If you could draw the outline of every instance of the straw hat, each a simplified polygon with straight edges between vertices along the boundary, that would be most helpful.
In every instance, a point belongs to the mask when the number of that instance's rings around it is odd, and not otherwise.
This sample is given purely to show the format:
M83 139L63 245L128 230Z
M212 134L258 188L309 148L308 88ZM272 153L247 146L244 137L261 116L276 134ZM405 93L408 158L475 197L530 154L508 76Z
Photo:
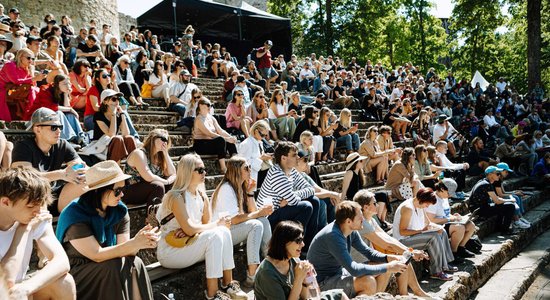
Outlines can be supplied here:
M124 174L120 167L115 161L111 160L100 162L89 168L86 172L86 181L88 185L89 190L92 190L107 186L127 179L132 176Z
M354 163L358 162L356 161L364 160L368 159L368 157L359 155L360 154L356 152L352 152L354 153L349 154L346 159L346 171L349 170L350 170Z

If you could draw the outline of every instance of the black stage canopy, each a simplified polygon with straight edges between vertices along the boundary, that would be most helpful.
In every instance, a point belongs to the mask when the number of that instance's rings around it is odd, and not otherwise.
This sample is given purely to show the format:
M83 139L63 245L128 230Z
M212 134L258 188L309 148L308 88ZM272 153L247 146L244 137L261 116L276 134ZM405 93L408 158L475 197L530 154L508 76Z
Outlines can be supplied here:
M177 34L181 37L186 26L191 25L195 28L194 40L202 40L203 46L207 43L219 43L227 48L232 55L238 58L240 64L245 63L244 58L254 48L262 46L264 41L268 39L273 41L272 55L284 54L288 61L292 52L290 19L284 18L259 10L243 1L240 7L231 6L207 0L164 0L137 18L138 24L141 32L146 29L150 29L156 35L173 36L175 27L173 2L175 6L177 21Z

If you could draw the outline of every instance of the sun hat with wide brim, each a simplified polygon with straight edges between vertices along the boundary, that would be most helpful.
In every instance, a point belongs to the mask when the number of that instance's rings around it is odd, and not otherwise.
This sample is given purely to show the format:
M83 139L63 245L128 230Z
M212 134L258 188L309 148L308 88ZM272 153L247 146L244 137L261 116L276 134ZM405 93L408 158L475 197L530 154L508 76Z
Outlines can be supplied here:
M111 160L100 162L89 168L86 172L86 179L87 185L89 190L93 190L120 182L130 178L132 176L124 174L120 167L115 161Z
M12 48L13 44L14 43L10 40L4 35L1 35L0 33L0 41L2 41L6 42L7 46L6 47L6 51L8 51Z
M368 157L359 155L360 154L356 152L352 152L354 153L349 154L346 159L346 171L351 169L351 168L354 164L355 163L361 160L365 160L369 158Z

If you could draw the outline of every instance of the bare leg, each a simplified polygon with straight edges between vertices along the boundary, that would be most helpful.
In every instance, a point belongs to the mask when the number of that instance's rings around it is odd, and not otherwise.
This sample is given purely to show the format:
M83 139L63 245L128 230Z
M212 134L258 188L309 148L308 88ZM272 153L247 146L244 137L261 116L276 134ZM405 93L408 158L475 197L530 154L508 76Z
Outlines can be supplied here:
M132 290L133 300L140 300L142 299L138 284L137 278L137 274L135 269L133 269L132 272Z
M464 236L462 240L459 245L460 246L464 247L466 244L468 242L475 232L475 226L473 222L469 221L469 222L465 224L465 231Z
M232 269L228 269L230 270L224 270L223 272L222 285L225 286L226 286L233 281L232 273Z
M379 202L377 206L377 214L378 218L381 222L385 222L386 218L387 209L386 208L386 204L382 202Z
M376 277L376 285L377 287L376 292L383 292L385 291L388 284L389 280L391 276L391 273L387 272L386 273L380 274L377 276Z
M256 273L256 271L259 265L257 264L250 264L252 265L248 265L247 269L248 271L248 275L250 276L254 276Z
M459 243L463 240L465 232L465 227L461 225L451 225L450 230L450 242L452 250L452 251L456 253L458 249Z
M329 157L332 159L334 159L334 154L335 142L336 141L332 140L330 149L329 150Z
M1 166L2 170L6 170L9 169L10 166L12 161L12 155L13 147L14 147L13 143L8 141L6 144L6 146L2 153L1 160Z
M225 159L221 158L223 159L219 159L220 169L220 170L223 175L227 171L226 162L225 164Z
M32 299L37 300L47 299L66 300L72 300L76 299L76 290L75 283L73 277L69 274L67 274L45 287L39 290L32 295Z
M218 290L218 278L208 278L206 279L207 287L207 293L208 297L214 297L214 296Z
M408 285L416 296L424 297L428 297L429 296L421 287L419 283L414 270L411 264L409 264L407 270L406 274L407 274L406 278L407 278ZM399 277L405 277L403 273L403 275Z
M364 295L373 295L376 293L377 289L377 282L373 276L363 276L359 277L355 277L354 280L354 289L357 294L357 296Z

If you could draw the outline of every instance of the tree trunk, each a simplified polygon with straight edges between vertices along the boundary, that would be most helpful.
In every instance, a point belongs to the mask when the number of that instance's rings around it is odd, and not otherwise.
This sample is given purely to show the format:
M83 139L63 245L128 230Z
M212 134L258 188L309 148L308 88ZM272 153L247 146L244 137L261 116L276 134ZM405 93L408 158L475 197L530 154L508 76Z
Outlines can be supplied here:
M534 88L535 84L541 80L541 25L541 0L527 0L527 31L528 45L527 49L528 71L528 89L530 90Z
M420 0L419 13L419 27L421 38L421 59L423 70L424 71L428 70L427 69L426 60L426 44L425 40L424 23L423 25L424 17L424 0Z
M332 17L332 0L326 0L325 10L326 14L326 36L325 34L326 49L327 55L332 55L334 54L333 43L333 38Z
M324 19L323 6L323 2L322 0L318 0L319 12L318 11L319 17L319 24L320 32L322 33L321 37L321 41L325 38L323 33L326 33L326 30L324 24Z

